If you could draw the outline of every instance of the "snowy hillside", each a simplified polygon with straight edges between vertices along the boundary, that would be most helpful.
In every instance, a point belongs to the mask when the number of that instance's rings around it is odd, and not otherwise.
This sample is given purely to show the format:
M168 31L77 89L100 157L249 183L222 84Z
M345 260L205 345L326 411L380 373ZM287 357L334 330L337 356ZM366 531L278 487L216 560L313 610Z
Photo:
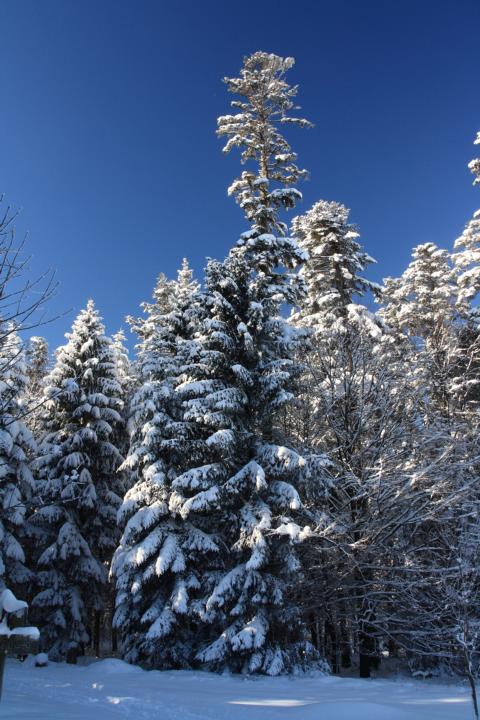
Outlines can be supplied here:
M30 658L25 664L12 660L7 662L4 691L0 714L3 720L107 720L127 718L138 720L281 720L432 720L468 720L472 717L468 689L464 687L409 680L363 680L332 677L286 678L245 678L184 671L167 672L145 671L118 660L108 659L82 667L51 663L47 668L35 668Z

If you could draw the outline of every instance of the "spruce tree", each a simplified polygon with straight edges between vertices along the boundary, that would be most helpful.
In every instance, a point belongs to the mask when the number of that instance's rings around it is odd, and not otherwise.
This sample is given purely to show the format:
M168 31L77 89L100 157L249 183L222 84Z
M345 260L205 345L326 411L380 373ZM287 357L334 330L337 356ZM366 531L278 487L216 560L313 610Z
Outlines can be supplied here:
M45 396L45 433L36 465L39 476L36 494L37 510L30 519L38 551L36 557L38 591L32 602L42 630L42 642L53 658L75 658L90 638L88 629L93 613L101 612L104 608L107 586L107 569L117 542L116 513L119 503L116 472L123 458L112 442L117 425L121 422L122 402L114 349L91 299L74 322L66 344L57 350L55 364L46 381Z
M290 57L284 58L264 52L257 52L245 58L239 77L224 79L229 91L239 97L231 102L232 107L241 111L233 115L220 116L217 121L217 135L228 139L222 151L227 153L236 146L240 149L242 164L254 165L250 169L243 171L240 177L236 178L228 190L229 195L233 195L256 231L286 233L286 225L279 217L279 208L293 208L302 194L293 186L298 180L307 176L307 171L296 166L297 156L292 150L289 143L280 130L281 125L291 124L306 128L313 126L308 120L290 115L290 111L300 109L295 103L298 87L289 85L285 79L286 73L293 67L295 60Z

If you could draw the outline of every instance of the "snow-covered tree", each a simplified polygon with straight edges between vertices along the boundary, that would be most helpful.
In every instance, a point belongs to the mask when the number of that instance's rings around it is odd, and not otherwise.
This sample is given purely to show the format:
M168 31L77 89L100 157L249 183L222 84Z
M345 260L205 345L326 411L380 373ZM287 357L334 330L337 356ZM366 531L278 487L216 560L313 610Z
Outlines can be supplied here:
M175 282L160 274L153 295L154 302L143 304L146 318L132 323L140 338L138 353L139 386L132 400L129 423L130 451L123 466L134 474L134 485L127 493L118 516L123 534L111 569L117 585L116 611L114 623L119 632L124 657L131 662L138 662L151 667L185 667L192 663L195 638L199 631L196 621L196 595L211 558L218 553L217 541L193 521L185 522L181 515L171 509L172 483L185 466L196 447L190 444L190 437L194 432L189 422L185 420L180 396L177 391L196 349L193 337L198 307L199 288L185 260Z
M120 453L112 442L122 409L121 386L117 376L116 355L111 339L105 336L105 330L93 301L89 300L74 322L66 344L57 350L55 364L46 381L45 432L36 464L39 476L36 495L36 509L30 520L35 541L38 591L32 601L42 630L42 641L53 657L75 656L89 639L88 627L92 614L103 609L107 580L107 568L117 543L116 512L120 502L116 472L122 460Z
M24 522L26 507L34 488L28 462L35 451L35 443L25 423L28 412L24 397L27 383L24 352L18 333L31 330L40 324L43 318L39 314L55 289L53 274L48 272L36 278L27 277L28 258L25 253L25 240L19 240L15 228L17 213L8 206L3 206L3 195L0 199L0 440L0 585L6 582L20 594L24 594L25 584L32 579L25 563L24 538Z
M29 462L36 447L33 437L22 420L22 408L21 399L26 385L25 366L22 345L17 334L2 323L0 333L0 587L6 586L20 591L31 579L32 575L25 563L25 553L23 547L23 529L26 511L26 503L31 500L34 485Z
M122 328L117 333L112 336L112 348L113 348L117 380L120 386L120 391L118 395L122 402L121 421L116 424L112 442L119 451L123 458L127 456L129 448L129 438L127 426L127 421L129 414L130 403L138 383L136 377L134 364L130 360L128 350L125 343L125 335ZM122 498L130 487L132 482L131 473L118 470L117 473L119 480L119 491Z
M122 393L124 397L128 397L134 383L133 373L127 347L126 348L125 342L126 338L123 329L121 329L111 337L116 360L117 372L117 378L121 385L122 389Z
M306 127L307 121L288 118L296 91L283 79L294 60L260 52L246 58L239 78L227 79L228 89L241 97L232 104L242 112L218 119L218 134L228 136L225 152L238 145L242 153L242 162L252 161L253 167L233 183L229 192L235 195L253 228L243 234L224 262L211 261L206 269L205 316L197 334L198 356L188 368L178 392L185 406L184 419L192 424L196 434L191 438L188 467L174 479L171 507L186 522L194 522L213 530L222 549L218 571L203 579L201 591L204 602L205 639L201 638L196 658L208 668L276 674L307 665L315 656L296 608L289 603L300 570L294 543L304 532L295 521L300 502L296 487L304 466L303 458L277 438L273 420L277 410L292 399L291 388L296 366L289 356L297 338L281 314L282 305L295 303L298 290L294 269L304 259L295 242L284 236L285 226L279 216L280 209L292 207L301 194L291 185L305 173L295 165L295 156L278 127L290 120Z
M41 417L43 410L42 404L43 402L44 381L49 369L49 350L47 341L43 337L37 336L31 337L26 345L25 352L26 376L27 381L23 397L23 401L26 423L35 436L41 427Z
M134 400L131 424L131 451L126 464L137 473L138 481L126 497L119 518L126 528L113 567L118 589L116 623L122 631L126 658L155 666L188 665L195 660L212 668L276 673L307 663L304 629L296 613L285 601L299 566L291 539L302 532L289 515L299 507L298 495L292 483L302 471L303 459L276 441L271 414L291 397L290 388L294 365L287 355L295 337L281 314L282 303L293 303L297 291L291 269L303 259L292 240L271 234L272 229L285 230L277 215L281 207L291 207L300 193L289 186L303 173L296 168L292 152L278 130L278 122L286 121L295 91L282 78L293 61L258 52L245 60L241 81L228 79L229 88L243 97L239 116L219 119L219 135L229 135L226 151L236 144L243 148L244 160L253 159L259 166L231 186L252 224L224 263L210 262L206 274L206 290L199 303L192 299L190 271L184 266L175 285L160 277L146 320L137 324L141 340L139 351L142 384Z
M285 78L286 73L294 66L294 59L290 57L284 58L264 52L257 52L245 58L239 77L224 79L229 91L238 96L231 104L239 113L219 117L217 134L228 138L223 150L226 154L234 147L240 148L242 164L251 164L254 168L242 172L241 176L234 181L228 190L229 194L234 196L254 229L260 232L277 232L284 235L287 226L279 220L279 208L292 208L301 197L299 191L292 187L299 179L306 177L307 172L296 165L297 158L289 143L280 130L281 125L293 124L303 127L313 127L308 120L290 115L290 111L299 109L295 103L298 87L289 85Z
M240 243L223 263L211 261L206 269L206 302L209 312L196 339L201 348L197 363L191 367L179 392L187 407L185 417L195 423L197 437L201 437L196 458L191 453L190 467L174 481L174 506L183 518L212 526L221 540L222 564L211 588L204 582L205 603L204 620L211 625L211 641L202 643L196 657L209 668L276 674L308 665L315 657L298 612L288 601L301 574L294 544L304 532L295 521L300 502L296 488L304 467L304 459L274 435L271 418L278 408L291 399L293 365L287 354L293 340L280 313L281 299L292 302L292 277L286 268L299 258L292 243L287 246L272 235L262 235L252 244ZM274 267L285 270L277 276Z
M376 285L361 275L374 260L363 250L358 242L359 235L358 228L349 222L349 210L340 203L320 200L306 213L293 219L292 224L292 231L300 246L308 255L308 260L302 267L300 273L304 280L307 294L298 313L294 316L296 322L313 329L315 333L322 333L339 319L347 317L349 307L355 299L377 289Z
M455 274L448 251L438 248L434 243L428 243L415 247L412 261L400 278L386 278L381 294L382 306L380 314L389 327L408 340L415 359L415 365L410 369L412 382L417 384L418 393L428 385L430 398L448 414L451 400L452 370L458 363L457 330L458 304L458 294Z
M422 409L417 426L424 440L412 456L411 465L415 484L425 496L424 508L416 524L398 541L402 551L391 565L396 569L384 586L392 590L395 602L390 614L390 630L401 645L413 654L416 663L430 668L440 663L447 663L466 674L471 684L474 703L473 659L478 651L478 615L473 598L478 591L479 579L474 548L478 538L478 439L479 435L478 414L480 367L478 320L473 302L478 292L478 229L475 216L455 244L455 251L452 256L430 243L416 248L412 262L400 279L387 279L383 293L384 307L381 312L386 321L409 345L411 359L406 374L417 394ZM469 165L475 173L474 161Z
M474 176L475 176L473 185L480 184L480 158L476 158L469 162L469 168ZM475 145L480 145L480 131L479 131L474 142Z
M472 301L476 298L480 289L480 209L474 213L473 217L467 224L461 236L455 241L452 259L458 275L458 301L463 311L468 311ZM470 162L469 167L475 176L474 185L480 183L480 159L476 158ZM475 143L480 145L480 133L478 133Z
M383 542L400 510L402 475L409 434L408 421L412 396L405 393L404 368L394 339L379 319L357 300L370 291L378 291L377 286L364 278L362 273L373 260L360 248L358 228L348 222L349 211L339 203L320 201L303 216L293 219L293 231L301 248L309 254L301 270L305 291L298 310L291 317L292 323L311 331L300 351L303 370L299 384L298 401L287 419L295 444L303 448L312 466L303 489L307 506L317 525L317 531L303 547L302 560L307 572L301 600L311 615L322 650L327 654L334 669L351 664L352 650L358 650L362 675L368 675L377 653L372 634L372 620L380 611L370 599L379 574L373 569L383 561ZM382 496L383 507L376 512L375 498Z
M37 397L41 395L43 390L43 381L48 371L49 359L49 352L47 340L40 336L32 336L28 342L25 351L26 372L29 388L33 396Z
M358 339L381 335L378 321L357 301L368 292L376 290L376 285L363 277L362 273L374 260L363 251L358 241L359 236L358 227L348 222L349 210L340 203L319 201L306 213L293 219L292 232L308 258L299 272L304 284L304 294L300 302L300 306L292 315L291 320L294 325L306 329L310 334L301 345L299 360L304 366L299 391L299 403L290 411L289 420L290 430L302 447L318 447L320 441L325 451L325 408L319 408L318 392L322 383L331 381L331 391L342 383L337 373L344 362L346 368L353 363L346 356L354 351L349 349L349 344L355 344ZM341 348L344 353L339 364Z

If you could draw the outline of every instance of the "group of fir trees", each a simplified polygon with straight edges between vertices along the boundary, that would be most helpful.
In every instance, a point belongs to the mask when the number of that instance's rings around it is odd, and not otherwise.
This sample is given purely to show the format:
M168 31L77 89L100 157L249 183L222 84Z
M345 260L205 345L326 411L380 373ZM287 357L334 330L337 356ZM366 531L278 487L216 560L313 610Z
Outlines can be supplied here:
M294 60L258 51L245 59L239 77L225 79L236 113L218 118L218 135L226 139L224 153L238 147L244 169L229 188L249 224L223 261L209 260L201 287L185 260L174 281L161 274L142 318L128 318L138 338L135 363L130 364L121 332L110 339L91 300L79 314L52 362L44 339L34 336L24 350L17 334L22 322L0 312L0 481L0 574L2 581L31 602L32 618L41 628L43 648L54 658L73 659L89 645L100 651L101 626L111 621L120 654L128 661L152 668L204 668L276 675L314 666L338 670L358 661L361 676L368 676L387 653L429 673L442 664L467 673L474 691L480 646L479 579L478 566L480 341L475 301L480 289L480 220L476 212L450 253L430 243L418 246L404 275L377 285L363 277L372 259L365 253L345 205L321 200L287 226L283 214L302 198L295 184L306 175L282 131L286 125L312 126L295 114L297 89L285 80ZM480 162L469 165L479 183Z

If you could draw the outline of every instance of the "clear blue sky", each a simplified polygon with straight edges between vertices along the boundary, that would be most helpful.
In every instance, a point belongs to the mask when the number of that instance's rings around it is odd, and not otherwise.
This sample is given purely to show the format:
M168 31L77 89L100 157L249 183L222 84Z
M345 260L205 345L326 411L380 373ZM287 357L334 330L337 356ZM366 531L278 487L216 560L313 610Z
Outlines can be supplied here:
M375 279L403 271L414 245L428 240L449 247L480 201L465 165L475 155L472 142L480 124L480 0L311 0L255 2L130 0L2 0L0 7L2 38L0 43L1 123L0 188L11 204L24 208L17 228L30 231L29 249L33 254L32 273L53 265L62 284L51 306L52 314L70 308L76 313L92 295L105 318L109 332L115 332L126 314L137 313L139 302L149 298L158 272L173 274L186 254L200 276L206 256L222 258L245 226L239 209L225 191L240 166L235 152L225 158L215 134L216 116L229 112L229 97L220 78L238 73L243 56L260 49L297 58L290 80L300 84L299 100L305 115L316 124L312 131L292 131L289 137L312 178L302 186L305 211L319 198L341 201L351 208L351 220L359 224L364 246L379 262L369 275ZM61 342L74 313L42 331L54 346Z

